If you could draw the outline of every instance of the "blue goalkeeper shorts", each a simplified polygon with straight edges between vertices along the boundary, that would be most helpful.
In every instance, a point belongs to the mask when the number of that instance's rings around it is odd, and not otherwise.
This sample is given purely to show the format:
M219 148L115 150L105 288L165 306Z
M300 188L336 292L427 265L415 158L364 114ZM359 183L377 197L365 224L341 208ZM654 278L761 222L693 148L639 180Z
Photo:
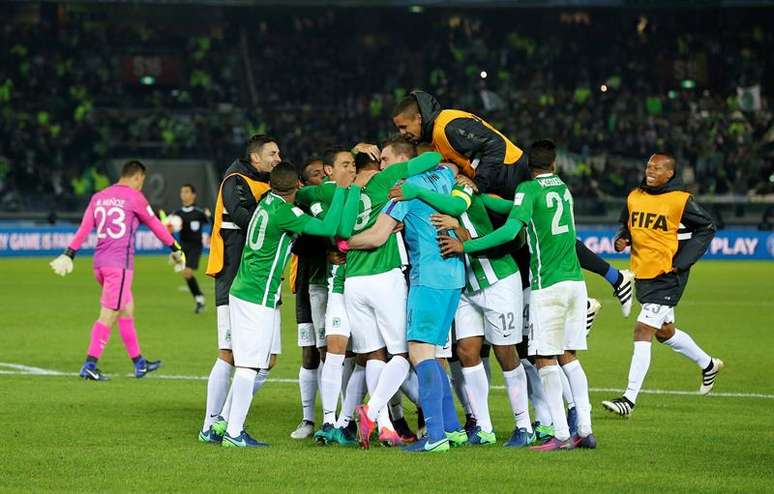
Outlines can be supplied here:
M420 285L410 287L407 302L407 340L443 346L447 343L450 328L458 306L461 294L461 289L438 289Z

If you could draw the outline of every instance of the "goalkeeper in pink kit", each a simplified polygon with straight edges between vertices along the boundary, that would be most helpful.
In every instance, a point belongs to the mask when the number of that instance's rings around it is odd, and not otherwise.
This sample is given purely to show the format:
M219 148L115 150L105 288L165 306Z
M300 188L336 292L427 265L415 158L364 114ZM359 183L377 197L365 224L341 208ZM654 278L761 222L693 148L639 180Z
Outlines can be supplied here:
M133 278L135 234L141 223L147 225L161 242L171 248L170 262L178 272L184 270L185 258L179 245L155 215L141 191L145 177L145 166L138 161L129 161L123 165L119 182L93 195L85 212L80 226L68 248L50 264L56 274L63 276L73 271L73 257L92 231L96 227L97 243L93 259L93 268L95 276L102 289L100 314L93 326L86 360L80 372L80 377L89 380L103 381L108 379L96 366L110 337L112 327L117 321L120 334L129 356L134 363L135 377L140 378L160 367L161 361L146 361L142 356L134 324L134 306L131 287Z

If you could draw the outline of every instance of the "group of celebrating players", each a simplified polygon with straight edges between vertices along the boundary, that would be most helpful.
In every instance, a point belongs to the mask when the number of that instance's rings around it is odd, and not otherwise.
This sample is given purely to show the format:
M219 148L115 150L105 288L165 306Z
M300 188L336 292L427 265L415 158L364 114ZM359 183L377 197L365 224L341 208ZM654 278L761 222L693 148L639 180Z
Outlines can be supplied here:
M489 355L492 350L501 368L515 425L506 447L547 451L597 447L592 428L588 380L576 352L587 349L586 337L601 304L588 297L581 267L606 278L628 317L635 287L642 309L636 323L628 387L623 396L602 403L605 409L623 416L631 415L650 362L652 336L695 362L702 370L701 394L709 393L724 362L705 353L688 334L674 327L674 309L686 285L690 267L702 256L715 231L712 220L675 179L675 160L664 153L650 157L642 184L629 195L615 249L632 248L632 273L615 269L576 240L572 194L555 172L556 147L549 139L533 142L527 154L481 118L463 111L443 109L431 95L415 90L394 109L393 122L400 133L379 147L364 143L331 149L299 169L281 159L277 141L261 134L250 138L243 157L234 161L223 177L215 207L207 274L214 277L219 353L208 380L206 410L199 441L231 447L268 446L243 430L253 397L267 380L279 354L283 272L290 261L302 360L299 375L303 419L290 437L368 448L372 440L411 452L442 452L461 445L491 445L497 442L489 410ZM186 263L181 248L151 212L140 192L145 169L137 161L125 165L120 182L94 196L72 245L51 264L58 274L70 273L75 252L96 223L98 240L93 267L103 289L102 308L80 376L89 379L105 379L95 366L116 319L139 378L159 366L142 358L134 329L131 296L133 233L142 221L171 249L170 260L180 270ZM403 395L415 404L420 418L416 435L410 430L403 413ZM323 423L315 432L315 401L319 389ZM466 412L464 424L456 415L454 393Z

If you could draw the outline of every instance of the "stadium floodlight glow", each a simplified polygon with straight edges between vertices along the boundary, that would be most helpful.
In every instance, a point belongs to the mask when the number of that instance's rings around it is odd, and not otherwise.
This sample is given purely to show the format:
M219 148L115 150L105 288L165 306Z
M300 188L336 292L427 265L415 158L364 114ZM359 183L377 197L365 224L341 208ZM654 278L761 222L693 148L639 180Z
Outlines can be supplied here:
M486 71L482 71L480 72L480 76L482 79L486 79L488 75Z
M419 14L423 12L424 12L424 7L419 5L414 5L409 8L409 11L412 13Z
M151 85L155 84L155 77L149 75L145 75L140 78L140 83L143 85Z
M600 87L601 92L607 92L608 88L609 87L605 84L602 84Z
M695 88L696 84L697 83L693 80L688 79L681 81L681 87L684 89L691 89Z
M670 90L668 93L668 95L669 99L673 99L677 98L677 92L673 90Z

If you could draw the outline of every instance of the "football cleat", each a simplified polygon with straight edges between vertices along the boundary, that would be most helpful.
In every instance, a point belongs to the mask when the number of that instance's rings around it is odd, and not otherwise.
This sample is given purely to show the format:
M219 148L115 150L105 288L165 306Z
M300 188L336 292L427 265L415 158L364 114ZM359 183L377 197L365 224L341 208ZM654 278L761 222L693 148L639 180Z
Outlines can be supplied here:
M614 288L614 294L618 299L621 304L621 309L624 317L628 317L630 314L633 300L634 288L634 274L629 270L621 270L620 273L623 279L619 285Z
M567 422L569 427L570 435L576 434L578 427L578 417L576 407L568 408L567 415Z
M543 425L539 422L536 422L533 424L534 436L533 444L542 444L546 442L551 439L554 435L554 430L553 426L549 425Z
M587 307L586 330L586 336L588 337L592 328L595 319L600 311L602 306L598 300L591 298L587 298Z
M713 389L717 375L724 367L724 362L717 358L711 358L711 366L709 370L702 370L702 383L699 390L699 394L706 395Z
M198 441L205 443L213 443L218 444L222 443L223 439L223 433L218 433L212 425L207 431L200 431L198 437Z
M399 434L396 431L383 427L379 433L378 438L379 441L383 446L388 447L402 446L404 444Z
M335 428L333 424L328 423L324 423L321 429L314 433L313 437L316 442L322 445L325 445L332 442L332 435Z
M529 446L535 442L535 434L532 432L528 432L526 428L518 428L513 431L511 436L504 446L511 448L523 448Z
M629 416L633 411L635 404L633 403L624 396L608 401L603 401L602 406L607 410L613 413L617 414L621 416Z
M355 414L358 430L357 438L362 448L369 449L371 436L376 430L376 422L369 419L367 414L369 405L363 404L356 406Z
M294 431L289 435L293 439L300 440L308 438L314 434L314 422L302 420Z
M212 424L211 428L217 435L224 436L227 426L227 422L222 416L218 416L213 424Z
M414 442L418 439L416 435L411 431L409 426L407 422L403 416L402 418L392 421L396 432L397 432L404 444L409 444Z
M466 414L466 419L465 423L463 427L465 431L466 431L468 435L475 433L477 426L477 422L475 418L472 414Z
M450 449L450 441L445 438L435 442L431 442L426 436L415 443L401 448L403 452L418 453L434 453L445 452Z
M197 299L195 303L194 314L199 314L204 310L205 306L204 298L202 297L201 299Z
M335 428L330 435L330 439L329 442L334 443L344 446L353 446L358 444L356 437L356 431L353 431L348 428Z
M136 378L141 378L149 373L154 371L161 367L161 360L153 361L148 361L141 357L134 365L135 370L134 374Z
M543 444L539 445L531 446L529 450L535 451L539 451L544 452L549 451L570 450L574 448L573 442L569 438L563 441L553 437L548 441Z
M592 449L596 449L597 443L594 435L590 434L582 438L579 434L575 434L571 436L571 440L575 448Z
M268 447L269 444L253 439L247 432L243 431L236 437L232 437L227 433L223 434L222 447L235 448L262 447Z
M80 371L79 376L86 380L103 381L107 381L110 379L97 368L95 363L88 362L83 365Z
M463 428L459 430L445 433L451 447L456 448L464 445L468 443L469 439L467 434Z
M492 445L496 444L496 436L494 432L484 432L479 425L472 434L468 435L468 443L475 446L484 445Z

